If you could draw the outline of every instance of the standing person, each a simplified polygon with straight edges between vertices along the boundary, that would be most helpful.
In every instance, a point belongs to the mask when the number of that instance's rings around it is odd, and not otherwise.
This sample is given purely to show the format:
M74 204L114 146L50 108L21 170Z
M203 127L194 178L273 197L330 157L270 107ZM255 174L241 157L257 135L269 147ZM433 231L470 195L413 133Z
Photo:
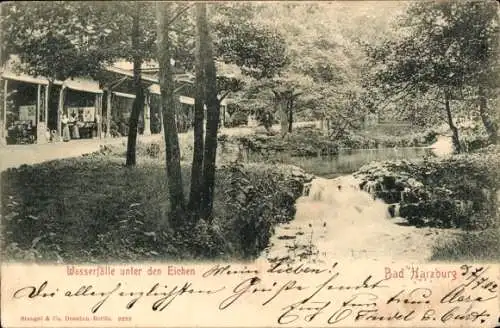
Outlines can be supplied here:
M61 121L63 130L63 140L64 142L68 142L70 139L69 120L67 115L65 113L62 117Z
M158 113L155 113L153 119L152 123L152 127L153 133L160 133L161 127L161 122Z
M79 128L77 119L76 114L74 111L71 115L70 121L72 124L72 138L75 139L79 139L80 137L79 132Z
M95 123L93 137L95 134L95 136L100 138L102 136L98 135L101 131L100 132L99 126L101 123L100 116L96 112L94 121Z

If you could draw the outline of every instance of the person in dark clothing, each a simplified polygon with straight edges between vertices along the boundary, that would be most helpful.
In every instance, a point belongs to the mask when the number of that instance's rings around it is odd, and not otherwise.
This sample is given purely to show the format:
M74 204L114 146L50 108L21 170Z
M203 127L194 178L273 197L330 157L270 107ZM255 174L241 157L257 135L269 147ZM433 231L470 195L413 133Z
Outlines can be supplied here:
M152 119L151 126L152 133L160 133L161 131L161 121L158 113L155 113Z

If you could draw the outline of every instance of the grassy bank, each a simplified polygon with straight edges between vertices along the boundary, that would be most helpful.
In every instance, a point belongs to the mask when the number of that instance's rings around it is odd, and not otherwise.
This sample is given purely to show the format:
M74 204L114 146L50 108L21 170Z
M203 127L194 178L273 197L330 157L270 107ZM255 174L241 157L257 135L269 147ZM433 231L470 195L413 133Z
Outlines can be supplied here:
M394 136L390 135L372 135L368 132L358 131L348 132L340 136L335 136L329 135L325 132L313 127L296 128L293 133L285 136L275 135L256 134L252 135L224 137L224 141L228 143L240 144L245 148L254 153L259 153L267 156L271 156L278 153L286 152L293 156L312 156L337 154L339 149L343 148L356 149L390 148L399 147L420 147L427 146L435 142L437 134L431 130L411 134Z
M498 263L500 260L500 229L496 228L473 232L462 232L452 238L445 241L434 246L431 260L438 261L454 261L475 263L478 262L494 262Z
M157 160L143 160L137 168L123 168L123 158L110 155L98 154L79 158L54 161L32 166L26 166L2 172L2 180L3 256L7 259L34 261L92 262L112 261L212 259L216 258L236 260L255 256L266 247L274 226L293 217L295 199L301 195L303 182L309 178L300 170L292 166L271 167L261 166L227 166L218 168L214 206L215 220L210 223L201 221L192 231L176 232L170 225L168 216L169 204L164 164ZM183 179L186 193L189 186L189 167L183 166Z

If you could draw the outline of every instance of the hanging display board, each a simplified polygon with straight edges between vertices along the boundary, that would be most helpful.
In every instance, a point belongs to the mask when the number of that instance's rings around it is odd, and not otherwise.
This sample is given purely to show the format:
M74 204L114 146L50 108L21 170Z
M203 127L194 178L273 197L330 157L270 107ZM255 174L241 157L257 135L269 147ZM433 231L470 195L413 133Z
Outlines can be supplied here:
M27 121L31 120L33 125L36 125L36 105L22 105L24 106L19 106L19 120L22 121Z
M95 118L95 108L96 107L93 106L89 107L68 107L68 116L72 118L73 114L74 114L78 121L89 122L94 122Z

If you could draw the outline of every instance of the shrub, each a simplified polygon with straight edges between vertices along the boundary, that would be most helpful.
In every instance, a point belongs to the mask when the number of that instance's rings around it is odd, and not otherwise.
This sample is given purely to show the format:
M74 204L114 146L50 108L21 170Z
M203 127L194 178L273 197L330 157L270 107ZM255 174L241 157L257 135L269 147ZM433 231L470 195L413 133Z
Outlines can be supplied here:
M407 219L409 223L420 226L453 227L460 227L466 229L483 229L498 226L498 210L497 189L500 182L500 169L498 165L500 158L500 153L497 148L491 147L489 151L473 154L457 155L447 159L427 159L421 163L414 163L406 161L375 163L362 167L355 175L361 178L363 182L360 187L389 203L400 203L400 215Z
M266 247L275 224L292 219L295 199L301 195L302 185L308 177L299 169L288 166L279 167L256 165L243 166L229 165L217 170L214 206L214 218L213 222L199 221L196 225L173 229L168 214L169 204L164 165L156 160L130 168L123 167L123 158L110 156L115 150L106 148L103 155L96 154L80 158L61 160L30 166L25 165L17 169L10 169L2 173L2 183L3 253L7 259L37 260L88 261L93 262L119 259L123 261L175 259L238 259L255 256ZM189 167L182 167L186 195L190 182Z
M216 213L217 217L216 224L223 228L223 233L236 251L246 258L258 255L268 244L276 224L287 222L293 218L295 210L294 204L296 199L302 195L303 183L312 178L299 169L290 166L272 167L263 167L259 165L251 165L243 166L239 164L231 164L222 168L222 172L227 172L225 175L223 201L228 205L224 213Z

